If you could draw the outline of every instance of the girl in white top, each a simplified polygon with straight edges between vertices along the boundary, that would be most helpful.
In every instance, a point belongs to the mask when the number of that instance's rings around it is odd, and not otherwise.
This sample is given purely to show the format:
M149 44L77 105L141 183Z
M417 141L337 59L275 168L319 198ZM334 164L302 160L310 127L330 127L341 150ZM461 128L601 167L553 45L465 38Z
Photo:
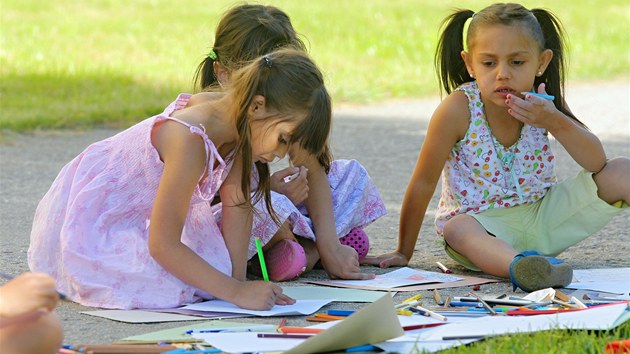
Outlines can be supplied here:
M552 257L598 230L622 209L611 204L627 204L630 200L630 160L624 157L607 160L601 142L571 113L564 100L564 42L560 22L549 12L542 9L529 10L518 4L494 4L478 12L459 10L446 19L436 55L442 86L449 95L437 108L432 118L412 177L407 188L401 212L398 249L394 252L366 259L370 263L384 267L406 265L411 258L426 209L442 172L442 193L436 217L437 232L444 237L446 253L467 267L510 279L514 285L527 291L568 285L572 277L571 266ZM554 157L549 147L548 133L552 134L584 170L574 178L556 184ZM468 19L469 23L464 49L463 34Z

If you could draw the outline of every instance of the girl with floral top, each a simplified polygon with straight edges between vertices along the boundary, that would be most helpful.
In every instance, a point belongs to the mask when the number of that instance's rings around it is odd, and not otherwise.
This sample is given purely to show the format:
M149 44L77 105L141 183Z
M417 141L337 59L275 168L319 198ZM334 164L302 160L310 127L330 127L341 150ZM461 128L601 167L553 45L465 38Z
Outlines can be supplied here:
M444 237L446 254L468 268L511 279L513 286L528 291L569 285L573 272L569 265L553 257L599 230L630 201L630 159L624 157L607 160L601 141L572 114L564 99L564 38L560 23L552 13L542 9L529 10L518 4L494 4L477 13L460 9L446 19L436 56L442 86L449 95L437 108L431 120L425 140L404 198L400 220L399 243L396 252L366 258L367 263L383 267L406 265L411 259L425 211L442 173L442 192L436 216L437 233ZM558 183L554 171L555 158L550 148L548 133L552 134L583 169L577 176ZM469 23L464 49L463 32L469 18Z

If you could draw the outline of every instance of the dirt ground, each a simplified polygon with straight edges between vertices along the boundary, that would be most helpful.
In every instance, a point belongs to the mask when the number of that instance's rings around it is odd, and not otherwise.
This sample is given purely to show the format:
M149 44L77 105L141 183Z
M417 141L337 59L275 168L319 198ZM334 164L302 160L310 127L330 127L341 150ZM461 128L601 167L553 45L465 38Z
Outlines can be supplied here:
M376 254L393 250L396 245L399 215L403 194L421 146L429 119L440 99L433 98L421 100L396 101L366 106L339 106L335 111L333 134L333 151L336 159L356 159L364 165L375 182L388 209L388 214L365 229L371 240L371 252ZM115 130L96 129L88 131L38 132L24 135L6 134L0 149L0 268L3 272L17 274L28 270L26 259L33 214L39 200L48 189L59 170L90 143L115 134ZM568 87L567 100L574 113L600 137L609 156L630 156L630 83L626 81L579 84ZM630 267L630 214L626 211L614 219L603 229L588 239L564 252L561 256L576 269L618 267ZM107 343L129 336L185 325L185 323L129 324L84 315L79 312L93 309L65 301L57 310L63 322L67 343ZM440 261L459 274L471 274L448 258L436 240L432 224L438 196L437 191L426 216L410 267L436 271L435 262ZM551 142L557 157L559 178L566 178L580 170L558 142ZM497 295L511 292L511 286L506 282L482 286L480 293ZM324 279L327 275L322 271L312 271L300 279ZM275 319L246 318L237 321L259 323L274 323ZM288 325L307 325L303 316L289 318ZM453 288L443 294L465 295L469 289ZM362 304L336 303L335 308L360 308ZM366 272L382 273L386 270L364 266ZM412 295L407 293L398 295L395 299ZM290 285L300 285L299 280Z

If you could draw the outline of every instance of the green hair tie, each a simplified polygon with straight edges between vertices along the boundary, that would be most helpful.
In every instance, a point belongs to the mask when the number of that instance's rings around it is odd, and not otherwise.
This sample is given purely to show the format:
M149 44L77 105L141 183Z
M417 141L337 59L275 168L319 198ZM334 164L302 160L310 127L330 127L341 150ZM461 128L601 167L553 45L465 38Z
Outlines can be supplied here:
M209 54L208 52L208 58L209 56L212 60L216 60L217 59L217 55L214 50L210 50Z

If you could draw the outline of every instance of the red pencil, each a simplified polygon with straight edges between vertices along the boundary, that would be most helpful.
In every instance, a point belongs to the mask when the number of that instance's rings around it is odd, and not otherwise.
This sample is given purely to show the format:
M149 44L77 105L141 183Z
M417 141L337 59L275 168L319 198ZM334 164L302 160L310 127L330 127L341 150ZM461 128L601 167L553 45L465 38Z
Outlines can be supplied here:
M404 331L406 331L418 329L434 327L446 324L447 323L442 322L442 323L421 324L416 325L412 325L404 326L402 327Z
M525 315L526 316L536 315L551 314L570 312L576 311L587 310L585 309L554 309L544 310L522 309L524 310L519 309L518 310L514 310L506 311L505 314L511 316Z

